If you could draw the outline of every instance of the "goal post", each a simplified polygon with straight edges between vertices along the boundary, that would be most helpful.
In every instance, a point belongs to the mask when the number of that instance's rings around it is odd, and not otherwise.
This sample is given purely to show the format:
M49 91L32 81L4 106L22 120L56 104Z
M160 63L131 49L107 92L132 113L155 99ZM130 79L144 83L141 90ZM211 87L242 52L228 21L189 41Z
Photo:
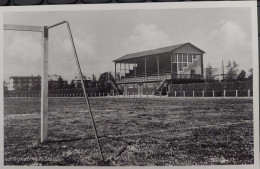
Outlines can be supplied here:
M64 24L66 24L73 49L74 55L81 81L83 90L85 97L87 105L88 111L89 111L92 123L92 126L94 130L98 148L102 160L104 161L104 159L101 148L99 139L98 137L94 119L89 101L83 80L82 73L80 66L79 61L77 54L76 49L73 38L69 23L68 21L63 21L58 23L51 26L40 26L20 25L4 24L4 30L20 31L41 32L42 36L42 68L41 89L41 139L41 143L45 143L47 141L48 135L48 49L49 31L50 29L58 26Z

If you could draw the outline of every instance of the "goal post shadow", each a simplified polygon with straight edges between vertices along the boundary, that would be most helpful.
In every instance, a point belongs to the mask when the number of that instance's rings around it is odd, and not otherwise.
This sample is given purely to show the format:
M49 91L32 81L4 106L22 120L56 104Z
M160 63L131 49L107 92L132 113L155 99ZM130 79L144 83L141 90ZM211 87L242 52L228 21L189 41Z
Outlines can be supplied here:
M47 142L48 136L48 115L49 117L48 110L48 57L49 35L49 30L58 26L65 24L67 28L72 46L77 67L80 78L82 84L82 88L84 93L88 109L91 118L92 124L94 131L97 144L101 158L104 162L104 159L99 139L97 132L95 123L93 115L89 101L86 91L84 83L81 69L76 49L71 30L70 25L68 21L63 21L56 24L49 26L38 26L24 25L4 24L3 28L4 30L15 31L22 31L37 32L41 33L42 37L42 68L41 89L41 134L40 132L41 138L41 143L43 143Z

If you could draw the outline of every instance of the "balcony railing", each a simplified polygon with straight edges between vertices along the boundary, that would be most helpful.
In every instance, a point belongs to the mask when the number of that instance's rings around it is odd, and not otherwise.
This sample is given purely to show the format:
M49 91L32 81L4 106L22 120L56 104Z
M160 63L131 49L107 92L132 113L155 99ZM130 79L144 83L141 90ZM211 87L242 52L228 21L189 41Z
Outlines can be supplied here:
M172 74L171 78L172 76L172 79L202 79L202 75L198 74Z
M130 83L147 82L159 82L165 79L166 78L167 80L176 79L202 79L202 75L196 74L167 74L169 75L157 76L150 76L144 77L128 78L123 78L119 80L116 80L116 83Z

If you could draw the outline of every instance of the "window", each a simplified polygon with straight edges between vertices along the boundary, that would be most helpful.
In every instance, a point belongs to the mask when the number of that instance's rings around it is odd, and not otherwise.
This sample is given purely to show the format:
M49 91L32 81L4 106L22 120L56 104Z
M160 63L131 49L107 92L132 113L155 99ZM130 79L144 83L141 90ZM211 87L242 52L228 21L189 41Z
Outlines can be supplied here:
M178 62L182 62L182 55L180 54L178 54Z
M134 88L134 84L128 84L128 88Z
M153 88L154 87L154 83L148 83L148 88Z
M187 56L189 55L183 55L183 62L187 62Z
M174 54L173 57L173 63L177 63L177 54Z
M182 63L178 63L178 69L179 71L183 71L183 64Z
M188 55L188 62L192 62L192 55Z

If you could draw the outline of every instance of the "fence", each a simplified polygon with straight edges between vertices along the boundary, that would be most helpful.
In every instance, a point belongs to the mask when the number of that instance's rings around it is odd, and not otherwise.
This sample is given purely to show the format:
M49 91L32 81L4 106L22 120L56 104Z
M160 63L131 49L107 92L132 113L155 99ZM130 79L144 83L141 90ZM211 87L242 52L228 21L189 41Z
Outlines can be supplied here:
M217 90L207 91L201 90L203 91L168 91L166 96L171 97L252 97L253 95L253 91L249 90L222 90L224 91ZM111 92L87 93L88 98L89 97L123 97L161 97L163 96L161 92L155 96L154 93L148 92L139 93L134 91L132 92L123 93L123 95L119 95L119 94L115 92ZM84 93L79 93L75 92L73 93L60 93L48 94L48 97L84 97ZM6 97L41 97L41 95L39 94L25 93L22 93L18 94L10 94L4 96Z
M250 90L229 90L217 91L213 90L211 91L207 91L201 90L203 91L168 91L167 94L170 97L249 97L253 96L253 92Z

